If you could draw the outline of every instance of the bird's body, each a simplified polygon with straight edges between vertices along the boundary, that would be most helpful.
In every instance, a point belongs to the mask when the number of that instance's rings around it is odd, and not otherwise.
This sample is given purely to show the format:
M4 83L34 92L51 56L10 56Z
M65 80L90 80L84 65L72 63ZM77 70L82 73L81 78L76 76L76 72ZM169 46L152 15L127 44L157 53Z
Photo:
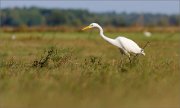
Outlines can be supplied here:
M139 47L134 41L127 38L123 36L120 36L114 39L112 39L108 37L107 37L103 34L103 30L101 26L100 27L97 23L93 23L83 29L84 30L86 29L95 27L99 29L100 31L100 36L108 42L113 45L119 48L121 52L122 53L126 55L130 58L130 54L140 54L145 55L145 54L142 48Z
M152 34L150 33L152 32L144 31L144 35L147 37L151 37Z
M14 40L16 39L16 35L12 35L11 39Z
M120 48L124 51L126 52L126 51L130 53L138 54L142 54L142 50L144 49L142 49L133 41L125 37L118 37L114 40L118 41L119 45L120 43L119 48Z

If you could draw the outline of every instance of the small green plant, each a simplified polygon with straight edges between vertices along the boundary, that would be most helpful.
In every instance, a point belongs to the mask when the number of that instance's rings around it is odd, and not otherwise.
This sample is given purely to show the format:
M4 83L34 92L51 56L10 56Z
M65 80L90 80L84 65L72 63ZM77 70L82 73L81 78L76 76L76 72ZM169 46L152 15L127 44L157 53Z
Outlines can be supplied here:
M33 63L33 67L41 67L41 68L47 65L48 64L48 60L49 60L51 55L52 55L54 51L54 47L51 47L51 48L47 50L48 51L43 54L45 55L41 57L40 60L35 60Z
M48 62L51 60L56 67L66 63L70 60L72 55L70 50L69 48L65 49L67 48L58 49L55 47L51 47L47 49L44 51L44 53L39 60L35 60L32 65L34 67L42 67L40 68L47 66L48 66Z

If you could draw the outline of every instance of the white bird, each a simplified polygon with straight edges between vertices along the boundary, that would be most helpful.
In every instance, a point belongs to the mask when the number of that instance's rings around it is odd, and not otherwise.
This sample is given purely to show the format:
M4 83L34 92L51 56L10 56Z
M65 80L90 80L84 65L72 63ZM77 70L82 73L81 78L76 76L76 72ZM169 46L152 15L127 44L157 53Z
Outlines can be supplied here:
M103 34L103 30L101 26L99 24L95 23L92 23L88 26L83 28L82 30L90 29L91 28L98 28L100 31L100 36L105 40L111 44L119 48L122 54L124 54L128 56L130 61L131 61L130 56L130 54L134 53L133 54L143 55L145 56L144 50L137 45L134 41L122 36L120 36L114 39L112 39L108 37L107 37Z
M16 38L16 35L12 35L11 38L13 40L17 39Z
M144 35L147 37L151 37L152 34L150 33L152 32L144 31Z

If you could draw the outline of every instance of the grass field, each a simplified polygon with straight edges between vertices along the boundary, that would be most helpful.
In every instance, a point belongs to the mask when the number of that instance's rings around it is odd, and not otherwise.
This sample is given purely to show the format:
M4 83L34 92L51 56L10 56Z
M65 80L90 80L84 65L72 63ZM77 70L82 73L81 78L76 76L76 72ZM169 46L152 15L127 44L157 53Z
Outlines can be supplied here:
M117 48L104 41L96 31L90 32L71 33L49 32L42 33L40 32L8 33L1 32L0 41L0 108L180 108L180 72L179 74L180 67L180 40L179 33L153 33L152 37L146 37L141 33L106 33L106 35L113 38L120 34L132 39L142 47L150 40L150 44L145 49L146 56L140 56L137 61L131 64L129 63L127 58L123 58L123 62L120 61L122 56ZM16 39L10 39L14 33L16 35Z

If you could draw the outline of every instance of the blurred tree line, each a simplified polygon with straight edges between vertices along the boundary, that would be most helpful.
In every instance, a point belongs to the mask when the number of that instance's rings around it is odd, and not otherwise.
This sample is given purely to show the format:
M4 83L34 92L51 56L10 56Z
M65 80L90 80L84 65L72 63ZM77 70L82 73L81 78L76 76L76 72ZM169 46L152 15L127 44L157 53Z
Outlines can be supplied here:
M0 12L0 22L1 26L11 26L15 27L26 26L30 27L33 26L65 26L63 25L70 26L77 26L86 25L93 22L97 22L105 26L123 27L132 26L160 26L179 26L180 24L180 15L175 15L157 14L143 13L145 14L131 13L128 14L124 12L122 13L110 12L100 13L96 13L90 12L88 10L84 10L76 9L78 10L70 9L49 9L33 7L27 8L23 7L25 8L9 8L1 9Z

